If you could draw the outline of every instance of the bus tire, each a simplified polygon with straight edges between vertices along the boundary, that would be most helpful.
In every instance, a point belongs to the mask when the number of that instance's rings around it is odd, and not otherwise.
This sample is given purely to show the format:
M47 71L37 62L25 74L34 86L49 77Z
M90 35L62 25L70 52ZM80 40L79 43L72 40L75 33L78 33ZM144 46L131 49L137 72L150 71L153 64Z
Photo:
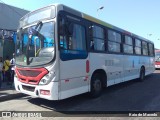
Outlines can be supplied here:
M91 87L90 96L93 98L95 98L100 96L102 92L102 80L100 76L101 75L96 73L92 76L91 83Z
M143 66L140 71L140 74L139 81L142 81L140 82L144 81L145 77L145 68Z

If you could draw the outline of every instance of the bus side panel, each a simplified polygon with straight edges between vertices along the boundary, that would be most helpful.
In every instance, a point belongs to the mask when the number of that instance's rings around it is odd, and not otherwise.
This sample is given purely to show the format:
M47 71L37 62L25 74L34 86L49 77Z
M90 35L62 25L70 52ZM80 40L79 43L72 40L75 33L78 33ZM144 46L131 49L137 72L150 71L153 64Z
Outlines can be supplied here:
M140 70L143 65L145 69L145 75L147 75L153 73L154 69L154 64L153 59L151 56L150 58L147 56L134 56L124 55L124 77L125 81L128 81L134 79L139 78L140 74Z
M148 75L154 72L155 69L154 64L154 58L152 57L144 56L143 58L142 56L141 65L142 63L145 67L145 75Z
M136 56L124 55L124 81L128 81L139 77L139 71L140 67L139 60L140 60L139 56Z
M90 53L90 66L91 74L92 76L93 72L99 69L103 69L106 73L107 77L107 86L108 86L122 82L123 82L123 66L122 61L123 55L107 54L100 53L102 54L96 53Z
M107 67L107 73L108 77L107 82L108 82L108 86L113 84L110 84L110 81L114 80L114 84L112 85L120 83L124 81L123 74L124 74L123 69L123 55L115 54L108 54L107 56L106 63L105 63Z
M60 59L60 99L68 98L69 97L80 94L84 93L89 91L89 84L88 73L86 73L86 61L88 61L84 59L80 60L76 59L78 60L74 60L62 61Z
M150 73L150 60L148 56L144 56L143 59L143 63L145 67L145 75L151 74Z
M152 74L155 70L155 58L154 57L150 57L149 61L150 59L150 71Z

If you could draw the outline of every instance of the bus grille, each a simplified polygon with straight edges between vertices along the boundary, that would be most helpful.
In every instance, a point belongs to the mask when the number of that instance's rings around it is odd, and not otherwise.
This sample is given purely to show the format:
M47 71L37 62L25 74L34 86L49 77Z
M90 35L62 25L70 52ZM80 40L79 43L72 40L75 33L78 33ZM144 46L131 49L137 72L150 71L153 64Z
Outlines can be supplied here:
M34 92L35 88L36 87L22 85L22 88L25 90L29 91Z
M47 74L48 74L48 71L44 68L34 68L36 69L28 68L18 68L16 67L15 71L17 75L19 81L27 84L37 85L42 78Z
M40 71L34 71L34 72L31 70L18 70L19 73L24 76L36 77L37 76L42 72Z

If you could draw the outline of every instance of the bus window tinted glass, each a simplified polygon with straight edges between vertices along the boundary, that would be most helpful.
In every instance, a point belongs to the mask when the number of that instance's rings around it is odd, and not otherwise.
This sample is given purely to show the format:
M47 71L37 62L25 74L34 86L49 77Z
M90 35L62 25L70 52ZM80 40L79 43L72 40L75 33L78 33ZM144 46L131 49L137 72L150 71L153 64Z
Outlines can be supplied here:
M128 36L125 36L125 44L132 45L133 45L132 38Z
M143 40L142 45L142 49L143 55L148 55L148 49L147 42L144 42Z
M104 39L104 29L98 26L93 26L93 37L101 38Z
M121 35L118 33L114 31L108 30L108 39L111 41L117 42L121 43Z
M153 44L149 43L149 54L150 56L154 56L154 48Z
M139 47L135 47L135 53L139 55L141 54L141 48Z
M141 41L137 39L135 39L135 46L140 47L141 47Z
M104 41L105 37L104 33L104 29L98 26L94 25L93 24L92 31L92 36L91 40L92 38L91 43L91 49L93 50L104 51L105 49Z
M124 53L133 54L133 46L128 45L124 44L123 47Z
M94 44L94 50L104 51L105 49L104 40L96 38L93 38Z
M120 52L120 44L118 43L112 42L108 42L108 50L111 52Z
M141 55L141 41L137 39L135 39L135 54Z
M85 28L82 26L78 24L71 24L71 26L69 27L72 27L67 29L70 29L69 38L69 42L68 43L69 49L76 50L86 50L86 45L85 32Z

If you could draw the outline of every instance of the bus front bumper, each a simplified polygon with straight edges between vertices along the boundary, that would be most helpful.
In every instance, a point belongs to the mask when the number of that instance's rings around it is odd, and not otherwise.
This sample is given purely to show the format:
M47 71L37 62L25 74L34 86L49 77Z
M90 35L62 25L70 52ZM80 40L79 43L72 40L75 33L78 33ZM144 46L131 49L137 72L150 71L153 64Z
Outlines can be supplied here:
M59 100L58 89L58 82L51 82L47 85L32 85L23 83L19 81L18 80L15 76L14 81L16 91L18 91L22 93L36 97L42 98L50 100Z

